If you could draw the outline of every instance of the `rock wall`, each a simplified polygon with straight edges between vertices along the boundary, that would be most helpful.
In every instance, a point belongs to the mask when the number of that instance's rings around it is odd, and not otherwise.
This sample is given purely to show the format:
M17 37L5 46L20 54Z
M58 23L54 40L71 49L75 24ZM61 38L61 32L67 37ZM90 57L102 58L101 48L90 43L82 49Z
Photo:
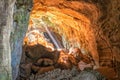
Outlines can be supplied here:
M120 5L120 0L100 0L102 1L98 1L99 5L99 9L100 8L102 13L100 18L98 22L99 27L96 32L97 32L96 36L97 36L98 49L100 58L101 65L106 65L111 66L115 68L117 72L120 72L120 71L118 67L120 66L120 58L119 60L120 56L120 35L119 37L120 33L120 8L119 3ZM120 76L120 73L119 74Z
M14 11L13 18L14 22L13 20L13 26L11 27L12 29L10 37L11 49L11 55L12 61L11 59L12 70L13 80L15 80L18 74L19 70L19 66L21 58L22 53L22 49L23 39L26 33L29 21L29 14L32 7L32 0L17 0L14 6Z
M3 0L1 1L0 2L0 80L11 80L15 80L15 79L17 76L19 68L18 69L19 65L22 51L22 44L23 38L27 29L27 27L29 19L29 13L31 9L32 5L32 0L15 0L17 1L13 0ZM12 64L12 68L11 66ZM13 75L13 79L12 78Z
M12 69L11 68L11 55L10 42L9 44L10 36L11 28L13 21L13 17L12 19L13 14L13 10L14 2L16 1L12 0L1 0L0 3L0 80L9 80L13 79L10 77L12 76L11 73Z

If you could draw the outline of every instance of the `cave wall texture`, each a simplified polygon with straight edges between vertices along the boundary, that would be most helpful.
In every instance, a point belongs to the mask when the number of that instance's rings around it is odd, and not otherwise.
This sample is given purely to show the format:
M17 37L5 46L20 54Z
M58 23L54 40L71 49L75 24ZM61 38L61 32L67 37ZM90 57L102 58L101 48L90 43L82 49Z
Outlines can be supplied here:
M13 21L14 19L13 24L13 25L10 38L11 38L10 41L11 45L10 43L11 47L11 53L12 61L11 59L12 70L13 80L16 79L17 76L19 71L19 65L20 63L22 50L23 38L24 37L27 30L27 28L29 20L29 14L32 7L32 0L16 0L16 2L14 6Z
M79 13L80 14L82 14L89 18L89 19L92 24L90 28L93 32L95 36L97 49L99 54L100 61L100 65L104 66L105 65L112 66L113 68L114 66L117 71L119 76L120 76L120 68L119 70L120 64L120 35L120 10L120 0L60 0L62 1L56 0L38 0L39 4L38 2L38 5L41 4L45 6L55 6L58 8L65 8L70 9ZM17 77L18 71L20 69L18 69L20 61L22 50L23 37L25 36L25 33L27 29L29 18L29 14L31 10L32 6L32 0L1 0L0 3L0 80L10 80L13 78L13 80ZM83 8L82 10L80 6L79 2L83 1L88 4L94 4L96 10L91 10L94 8L87 6L85 8L82 4ZM65 12L66 14L69 12ZM72 16L72 12L70 15ZM12 64L12 68L11 66Z
M11 52L9 40L10 40L10 33L12 29L11 26L12 26L13 18L12 19L13 15L13 10L14 2L16 1L12 0L8 0L8 1L3 0L1 1L0 2L0 79L3 80L11 80L12 73L11 64Z
M120 5L119 6L120 2L119 0L112 1L114 0L106 0L104 1L99 2L101 3L101 7L100 8L102 12L101 18L99 19L98 23L99 27L97 31L96 29L97 34L98 50L100 58L101 64L102 65L106 65L110 66L115 67L116 71L118 72L118 76L120 76L120 69L117 67L120 67L120 58L119 60L120 56L120 35L119 37L120 33L120 9L119 11ZM98 30L101 29L101 31ZM105 60L105 64L104 62Z
M32 0L2 0L0 3L0 80L15 80L16 76L17 77L19 65L21 57L22 49L22 41L24 36L27 29L27 27L29 20L29 13L32 7ZM13 77L10 76L14 75L13 76Z

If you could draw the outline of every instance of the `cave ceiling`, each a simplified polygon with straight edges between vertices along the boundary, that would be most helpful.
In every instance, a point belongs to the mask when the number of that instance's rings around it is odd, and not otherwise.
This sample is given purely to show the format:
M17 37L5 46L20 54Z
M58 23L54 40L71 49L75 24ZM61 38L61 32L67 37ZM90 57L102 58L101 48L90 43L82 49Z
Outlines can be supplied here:
M61 43L65 49L66 47L68 50L71 46L76 47L82 48L90 51L92 48L96 49L96 43L95 39L94 32L93 28L96 27L96 23L99 17L100 13L100 12L96 5L89 2L85 2L81 0L80 1L64 0L34 0L34 5L30 15L30 18L28 30L26 34L26 36L28 39L25 38L29 43L32 42L31 44L36 44L36 42L46 46L50 45L49 46L53 47L53 45L47 41L48 40L44 37L43 33L46 32L45 27L50 28L48 29L55 33L59 35L60 37L57 36L59 41L60 41L60 45ZM32 39L29 38L30 34L32 34ZM39 39L37 35L37 33L39 35ZM36 40L38 41L35 42L35 40Z

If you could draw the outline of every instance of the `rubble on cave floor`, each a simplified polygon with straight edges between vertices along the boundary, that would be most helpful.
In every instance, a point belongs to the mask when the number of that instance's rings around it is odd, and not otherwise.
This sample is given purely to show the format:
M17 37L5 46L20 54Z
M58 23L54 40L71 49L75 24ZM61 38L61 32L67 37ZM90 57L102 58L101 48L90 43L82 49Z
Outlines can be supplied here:
M23 48L23 52L21 61L20 66L19 76L18 76L17 80L50 80L106 80L108 77L108 80L117 80L114 76L116 75L113 69L107 68L100 68L96 70L94 70L93 71L92 66L90 66L91 61L90 60L88 57L81 55L82 57L78 56L80 57L83 62L79 62L81 61L77 59L79 57L75 57L76 55L67 54L65 51L50 51L45 47L39 44L37 45L32 46L24 45ZM109 76L109 73L111 73L111 76ZM113 77L112 75L113 72ZM107 69L107 73L106 71Z
M70 70L69 69L67 70L55 69L52 71L47 72L44 74L37 76L36 75L34 79L39 80L105 80L105 77L104 77L99 73L98 72L91 69L87 69L80 72L74 67ZM30 79L33 80L33 78L31 75Z

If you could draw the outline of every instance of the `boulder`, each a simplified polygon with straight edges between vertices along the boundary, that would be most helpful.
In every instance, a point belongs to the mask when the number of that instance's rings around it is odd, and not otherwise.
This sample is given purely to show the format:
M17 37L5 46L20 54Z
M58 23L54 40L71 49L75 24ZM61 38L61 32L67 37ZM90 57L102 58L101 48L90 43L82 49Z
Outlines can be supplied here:
M49 51L46 47L39 44L32 46L24 45L27 46L23 48L25 48L24 54L25 53L26 56L34 61L36 61L41 58L47 58L51 59L55 62L56 62L59 56L59 52L57 51Z

